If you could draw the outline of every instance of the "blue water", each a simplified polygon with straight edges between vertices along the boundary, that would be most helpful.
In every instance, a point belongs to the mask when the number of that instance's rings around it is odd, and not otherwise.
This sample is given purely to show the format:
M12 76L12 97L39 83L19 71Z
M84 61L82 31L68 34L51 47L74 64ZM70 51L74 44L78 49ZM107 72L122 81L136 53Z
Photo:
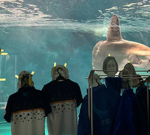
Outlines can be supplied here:
M0 47L9 54L6 56L0 56L0 78L6 78L6 81L0 82L0 102L7 102L8 97L13 93L17 91L17 78L14 77L23 70L34 71L33 80L36 88L40 90L42 89L43 85L51 81L51 69L54 65L55 62L60 65L67 63L70 79L78 83L81 89L83 97L86 93L86 89L88 88L88 81L85 79L89 74L92 69L92 50L96 43L102 40L106 40L107 30L112 14L117 14L120 20L120 25L122 37L127 40L138 42L150 47L150 41L149 37L150 31L149 27L150 25L150 12L149 14L150 6L150 2L146 0L142 1L138 0L101 0L103 1L96 0L92 1L88 0L64 0L66 1L57 0L53 1L49 0L44 1L40 0L36 1L32 0L22 0L16 1L6 0L4 1L0 1ZM4 109L0 109L0 121L3 121L3 117Z

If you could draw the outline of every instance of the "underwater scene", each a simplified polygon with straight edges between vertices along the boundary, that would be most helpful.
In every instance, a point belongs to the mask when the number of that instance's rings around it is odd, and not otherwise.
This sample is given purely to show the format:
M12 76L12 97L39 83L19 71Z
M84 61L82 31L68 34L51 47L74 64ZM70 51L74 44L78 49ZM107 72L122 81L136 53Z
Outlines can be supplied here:
M118 70L122 70L124 65L130 61L134 66L136 70L150 70L150 1L146 0L77 0L4 0L0 0L0 46L1 50L0 55L0 135L11 135L11 125L4 120L3 118L7 101L10 95L18 91L17 86L18 79L17 77L21 71L25 70L30 72L34 72L33 77L34 85L36 89L42 90L43 86L52 80L51 75L51 68L54 67L54 62L58 65L64 65L66 62L66 68L68 69L69 79L79 84L83 98L87 93L88 85L88 81L85 77L89 76L91 70L102 70L102 65L104 60L109 54L115 57L118 63ZM145 71L137 73L143 75L143 74L148 75ZM77 107L77 116L79 115L80 107ZM100 75L104 75L104 72L96 72ZM47 129L45 127L45 134L48 135ZM116 15L114 20L112 19L112 15Z

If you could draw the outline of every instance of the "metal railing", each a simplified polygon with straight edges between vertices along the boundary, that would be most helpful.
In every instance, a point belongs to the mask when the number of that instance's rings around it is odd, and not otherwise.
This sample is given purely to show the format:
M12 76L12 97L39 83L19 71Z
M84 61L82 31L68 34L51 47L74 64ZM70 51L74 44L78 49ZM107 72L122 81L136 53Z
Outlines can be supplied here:
M89 76L84 78L87 79L88 79L88 116L90 121L91 127L91 131L90 135L93 135L93 79L97 79L98 78L94 78L93 75L95 71L102 71L103 73L103 70L91 70ZM147 110L148 126L148 135L150 135L150 132L149 125L150 127L149 123L150 125L149 118L149 82L147 82ZM148 71L146 70L136 70L136 72L146 72L148 74ZM149 76L150 76L150 75L144 75L140 74L140 75L144 77L143 78L145 78ZM133 74L133 76L129 78L140 78L142 77L136 77L136 74L135 76ZM101 76L106 76L107 78L107 75L98 75ZM128 78L130 77L120 77L123 78ZM122 71L123 70L118 70L118 72ZM100 77L102 79L106 79L101 77ZM116 75L114 76L118 76L120 75ZM110 71L113 72L115 71ZM105 71L107 71L106 69Z

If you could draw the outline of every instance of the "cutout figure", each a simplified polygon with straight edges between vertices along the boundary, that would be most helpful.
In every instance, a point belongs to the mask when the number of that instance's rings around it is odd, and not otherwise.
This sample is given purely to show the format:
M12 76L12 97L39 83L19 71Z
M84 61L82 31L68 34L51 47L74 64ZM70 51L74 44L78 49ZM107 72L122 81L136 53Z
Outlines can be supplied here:
M118 65L116 60L115 57L111 56L108 56L108 58L107 56L103 62L103 71L106 75L107 74L108 77L115 77L115 75L118 71Z

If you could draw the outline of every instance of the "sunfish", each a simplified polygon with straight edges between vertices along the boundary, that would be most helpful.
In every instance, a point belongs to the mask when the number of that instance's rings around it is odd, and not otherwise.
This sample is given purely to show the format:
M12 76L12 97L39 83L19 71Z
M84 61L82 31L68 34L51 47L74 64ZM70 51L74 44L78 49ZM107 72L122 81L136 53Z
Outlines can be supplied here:
M138 67L146 69L150 69L150 48L140 43L124 40L121 35L119 24L119 20L117 15L113 15L110 22L107 32L107 40L105 41L99 41L94 47L92 53L92 63L93 69L97 70L102 69L103 62L104 60L108 55L109 54L112 56L114 56L118 64L120 70L122 70L125 64L127 64L129 60L135 67Z

